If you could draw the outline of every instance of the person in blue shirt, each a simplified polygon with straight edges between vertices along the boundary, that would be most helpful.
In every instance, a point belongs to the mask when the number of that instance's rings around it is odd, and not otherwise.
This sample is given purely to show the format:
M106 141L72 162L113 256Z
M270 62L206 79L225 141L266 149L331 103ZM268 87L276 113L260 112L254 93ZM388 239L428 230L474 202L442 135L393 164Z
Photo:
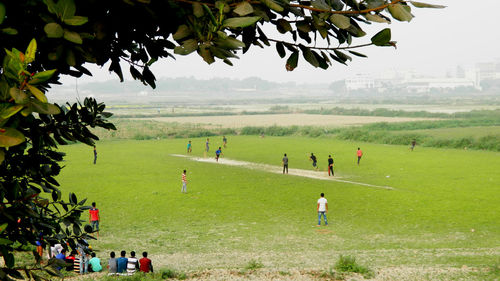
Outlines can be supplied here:
M187 153L191 153L192 151L192 144L190 139L188 142L187 149Z
M64 249L62 249L60 253L55 256L56 259L59 259L65 262L66 262L66 254L65 256L66 250ZM59 270L63 267L57 267L58 271Z
M121 251L120 255L122 256L117 259L117 273L124 273L126 274L127 265L128 261L128 258L124 257L126 256L126 251Z
M218 162L220 155L222 155L221 147L219 147L217 151L216 149L215 155L216 153L216 157L215 158L217 162Z

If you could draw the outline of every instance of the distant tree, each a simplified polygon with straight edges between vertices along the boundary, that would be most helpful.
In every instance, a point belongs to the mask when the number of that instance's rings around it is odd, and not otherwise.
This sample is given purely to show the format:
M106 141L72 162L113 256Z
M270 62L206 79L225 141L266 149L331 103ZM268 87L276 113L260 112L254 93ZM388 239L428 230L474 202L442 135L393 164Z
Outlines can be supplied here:
M63 154L57 151L57 146L77 141L92 145L97 138L87 127L116 128L105 119L112 114L104 112L105 106L92 99L86 99L76 104L57 105L49 103L45 95L51 84L57 84L61 75L79 76L92 74L85 68L86 64L106 65L123 80L123 71L119 62L128 62L131 76L155 88L155 77L149 67L161 58L198 53L209 65L219 59L232 66L231 59L238 58L239 52L246 53L251 46L265 47L273 43L280 58L287 57L285 66L290 72L297 67L300 55L311 65L325 69L333 63L345 64L352 59L350 55L365 57L354 49L367 46L396 46L387 27L371 37L368 43L356 45L352 42L366 35L360 25L373 22L388 23L392 20L409 21L413 18L411 7L441 8L442 6L402 0L252 0L248 1L138 0L0 0L0 57L3 63L0 70L0 251L6 264L0 270L0 280L9 280L22 272L30 278L38 279L36 270L44 270L53 275L61 274L51 265L17 268L13 253L17 251L32 251L37 262L41 259L33 248L43 237L43 241L53 243L64 240L73 248L84 238L91 238L81 231L80 215L87 207L71 192L68 201L63 201L55 178L59 173ZM273 26L282 36L274 39L263 25ZM287 36L290 40L280 39Z

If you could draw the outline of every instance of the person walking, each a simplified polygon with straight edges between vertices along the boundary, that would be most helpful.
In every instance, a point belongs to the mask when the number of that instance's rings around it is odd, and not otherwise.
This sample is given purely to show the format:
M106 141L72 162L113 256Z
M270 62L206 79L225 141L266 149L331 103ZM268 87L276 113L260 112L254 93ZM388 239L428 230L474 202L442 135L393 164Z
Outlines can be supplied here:
M95 144L93 147L94 157L94 162L93 162L95 166L97 159L97 152Z
M227 139L224 135L223 138L223 145L225 149L227 145Z
M94 202L92 202L92 206L89 210L89 222L91 225L94 233L95 231L97 235L97 239L99 236L99 223L100 219L99 214L99 209L96 208L96 203Z
M321 224L321 216L323 215L325 226L327 226L328 225L326 213L328 212L328 203L326 198L324 198L324 193L322 193L321 192L320 197L317 202L318 221L318 225L316 226L320 226Z
M181 192L183 193L187 193L187 183L186 174L186 170L183 170L182 179L182 187Z
M282 158L283 168L283 174L285 174L285 170L287 175L288 173L288 158L286 153L285 152L283 159Z
M416 145L416 141L414 138L411 143L411 149L410 147L411 151L413 151Z
M317 163L317 159L316 157L312 152L311 155L309 158L312 162L312 166L317 170L318 170Z
M187 146L187 152L189 155L192 151L192 145L191 140L189 140Z
M358 166L360 163L361 158L363 155L363 153L359 147L358 146L357 155L357 160L358 158L357 163Z
M328 173L329 177L331 173L331 176L334 176L334 161L330 154L329 156L328 161Z
M209 143L210 145L209 140L209 138L207 138L205 145L204 157L207 157L207 153L209 152Z

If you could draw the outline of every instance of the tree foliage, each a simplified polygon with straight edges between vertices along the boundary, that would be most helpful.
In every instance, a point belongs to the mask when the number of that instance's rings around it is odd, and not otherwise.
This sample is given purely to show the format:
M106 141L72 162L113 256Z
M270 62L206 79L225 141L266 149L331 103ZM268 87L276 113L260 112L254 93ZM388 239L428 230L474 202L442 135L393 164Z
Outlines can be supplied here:
M326 69L334 63L346 64L353 56L366 57L353 49L365 46L395 46L389 28L384 28L362 44L354 43L367 35L361 26L373 23L387 24L393 20L410 21L413 17L412 8L442 8L442 6L403 0L230 0L223 1L203 0L0 0L0 159L0 251L6 264L0 271L0 279L7 280L11 277L19 277L20 268L16 267L13 252L18 251L32 251L37 262L40 258L34 250L34 245L43 238L45 242L54 243L64 240L71 249L84 238L89 238L81 229L80 215L86 209L85 200L78 201L76 195L71 193L67 201L63 200L55 178L61 169L60 162L64 155L57 151L57 146L76 141L92 145L97 138L88 127L116 128L105 119L112 115L104 111L106 106L90 98L72 105L50 104L45 94L53 83L57 85L60 75L80 76L93 74L85 68L86 64L106 65L123 81L122 63L128 63L131 77L155 88L155 77L149 67L159 59L196 53L208 64L221 61L232 66L232 60L245 53L252 47L267 47L273 45L278 55L285 60L286 70L293 71L302 59L315 67ZM51 275L59 275L53 263L42 267L39 263L35 269L47 271ZM36 279L34 271L26 270L25 274Z

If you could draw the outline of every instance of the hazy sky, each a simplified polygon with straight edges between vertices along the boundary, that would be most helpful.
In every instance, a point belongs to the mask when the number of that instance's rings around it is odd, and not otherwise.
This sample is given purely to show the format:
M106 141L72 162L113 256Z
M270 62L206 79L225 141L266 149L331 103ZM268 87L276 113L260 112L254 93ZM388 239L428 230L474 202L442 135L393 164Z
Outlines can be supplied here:
M322 82L329 83L357 73L374 73L390 70L406 70L413 69L422 73L441 74L449 70L454 70L457 65L472 65L477 62L500 60L500 20L498 16L500 9L500 0L484 0L480 1L466 0L418 0L427 3L446 5L446 9L413 9L414 18L410 23L394 21L391 25L373 23L370 27L361 26L369 33L365 37L357 40L354 44L368 43L372 35L388 26L392 31L392 40L397 41L397 49L390 47L370 47L356 50L368 55L368 58L353 57L353 61L347 66L335 64L327 70L312 67L300 56L298 68L291 72L287 72L284 67L286 60L278 57L274 45L264 49L255 46L238 60L233 60L233 68L220 61L208 66L196 53L186 56L177 56L176 60L168 59L155 63L152 68L157 78L166 77L194 77L201 79L216 77L242 78L254 76L279 82L294 81L301 83L310 82ZM79 83L117 79L115 74L109 74L106 68L89 67L94 74L94 77L79 79ZM67 77L62 82L73 84L76 79ZM128 65L125 71L128 75Z

